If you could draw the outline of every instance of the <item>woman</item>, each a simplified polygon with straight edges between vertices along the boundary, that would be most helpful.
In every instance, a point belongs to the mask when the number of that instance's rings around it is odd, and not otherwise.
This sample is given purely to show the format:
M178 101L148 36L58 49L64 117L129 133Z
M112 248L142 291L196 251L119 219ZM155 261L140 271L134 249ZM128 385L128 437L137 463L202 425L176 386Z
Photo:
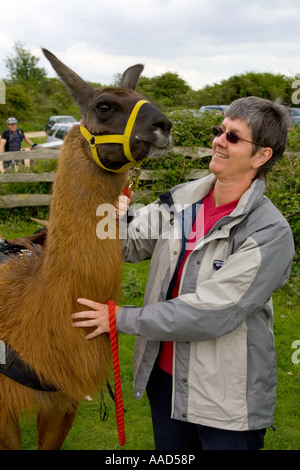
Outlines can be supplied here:
M140 399L146 387L151 408L156 449L174 450L179 449L258 449L263 447L265 429L273 423L277 379L273 327L272 293L282 287L289 277L294 251L293 237L287 221L264 195L266 173L283 154L286 144L289 122L284 108L278 104L255 97L237 99L228 109L221 127L214 127L213 153L210 168L212 174L207 177L180 185L160 196L159 200L138 211L128 228L128 236L124 243L124 261L135 262L151 258L143 308L128 306L116 308L117 328L120 332L137 335L134 359L134 396ZM75 327L95 326L95 330L88 338L108 331L107 307L84 298L78 302L94 310L73 314L73 320L90 318L74 323Z

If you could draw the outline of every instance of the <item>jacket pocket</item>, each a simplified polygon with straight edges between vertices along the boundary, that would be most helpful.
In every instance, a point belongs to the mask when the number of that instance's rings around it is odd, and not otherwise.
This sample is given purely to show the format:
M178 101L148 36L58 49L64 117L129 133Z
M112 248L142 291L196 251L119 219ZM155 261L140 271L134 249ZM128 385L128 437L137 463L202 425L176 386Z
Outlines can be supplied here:
M246 403L247 375L247 329L245 322L230 333L214 340L192 343L189 371L189 390L188 409L190 415L217 419L223 421L229 418L234 419L245 413L247 408Z

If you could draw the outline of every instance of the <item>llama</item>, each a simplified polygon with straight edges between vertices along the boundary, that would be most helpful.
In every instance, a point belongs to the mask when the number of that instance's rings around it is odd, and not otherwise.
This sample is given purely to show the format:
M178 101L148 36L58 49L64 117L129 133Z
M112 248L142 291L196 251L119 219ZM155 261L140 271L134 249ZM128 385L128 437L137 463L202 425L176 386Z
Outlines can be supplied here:
M38 449L60 449L72 425L78 405L85 396L92 395L104 386L111 370L111 357L109 337L106 333L88 342L85 337L88 330L74 328L71 323L71 313L86 308L79 306L76 299L80 297L92 298L104 304L109 299L117 301L120 293L121 269L121 251L119 237L98 239L96 229L99 219L96 214L97 207L102 204L113 205L126 185L129 165L150 156L162 156L171 146L171 122L152 104L134 90L143 68L141 64L131 67L124 72L120 86L94 89L47 50L43 49L45 55L68 88L82 112L81 127L76 125L68 132L61 150L56 178L53 187L46 241L42 252L20 257L15 256L0 265L0 340L14 350L47 390L40 390L26 386L0 373L0 449L21 449L21 438L18 415L25 410L37 412ZM132 132L127 138L127 144L117 143L115 137L121 142L125 126L135 105L142 101L135 121L131 119ZM109 142L99 144L99 136Z

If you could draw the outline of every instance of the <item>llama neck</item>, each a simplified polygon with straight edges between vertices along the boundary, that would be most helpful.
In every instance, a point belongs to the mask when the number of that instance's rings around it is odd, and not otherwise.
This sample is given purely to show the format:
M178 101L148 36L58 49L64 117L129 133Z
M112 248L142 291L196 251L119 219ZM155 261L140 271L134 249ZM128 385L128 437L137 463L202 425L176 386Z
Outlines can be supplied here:
M44 262L44 273L59 283L66 282L69 290L72 282L72 291L79 289L79 284L81 291L77 294L81 296L90 294L87 290L93 291L100 272L103 280L103 274L109 269L114 271L113 265L121 262L117 254L110 254L115 251L120 251L119 242L116 238L101 240L97 234L97 227L100 221L96 211L103 204L108 204L113 208L114 204L126 183L127 174L116 174L105 172L94 163L86 152L80 138L76 137L71 140L67 139L61 152L59 166L53 188L47 239L47 247ZM109 219L111 223L116 224L115 220ZM114 210L110 213L114 216ZM75 273L78 273L78 280ZM84 281L86 285L83 289Z
M86 151L84 143L77 128L73 128L68 134L61 152L58 170L53 188L52 198L50 210L49 231L50 243L55 242L52 239L52 233L62 233L67 233L76 237L78 232L87 232L89 228L93 231L96 229L97 220L96 213L98 206L102 204L109 204L113 206L126 183L128 173L117 174L108 172L103 170L95 164L91 157Z

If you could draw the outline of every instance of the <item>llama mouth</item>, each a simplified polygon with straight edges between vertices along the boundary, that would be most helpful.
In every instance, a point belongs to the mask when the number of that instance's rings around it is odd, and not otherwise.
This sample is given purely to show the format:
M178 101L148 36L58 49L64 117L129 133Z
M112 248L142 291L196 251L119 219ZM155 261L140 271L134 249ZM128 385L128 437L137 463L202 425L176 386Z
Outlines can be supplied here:
M135 140L139 142L143 142L144 144L152 146L158 148L156 149L170 150L173 146L173 142L171 134L169 135L165 135L161 130L158 130L154 131L155 138L153 142L150 142L148 138L143 138L143 136L139 135L135 135Z
M166 135L159 129L158 129L153 133L156 135L156 139L155 143L156 147L161 148L167 149L171 149L173 145L172 138L171 134Z
M169 149L173 147L158 147L154 145L152 145L147 156L148 158L152 158L154 159L159 158L164 156Z
M159 144L156 140L154 143L146 142L146 141L139 138L138 140L142 141L144 143L145 147L145 152L142 158L159 158L164 156L168 151L172 149L173 145L172 139L165 139L164 142L160 141Z

